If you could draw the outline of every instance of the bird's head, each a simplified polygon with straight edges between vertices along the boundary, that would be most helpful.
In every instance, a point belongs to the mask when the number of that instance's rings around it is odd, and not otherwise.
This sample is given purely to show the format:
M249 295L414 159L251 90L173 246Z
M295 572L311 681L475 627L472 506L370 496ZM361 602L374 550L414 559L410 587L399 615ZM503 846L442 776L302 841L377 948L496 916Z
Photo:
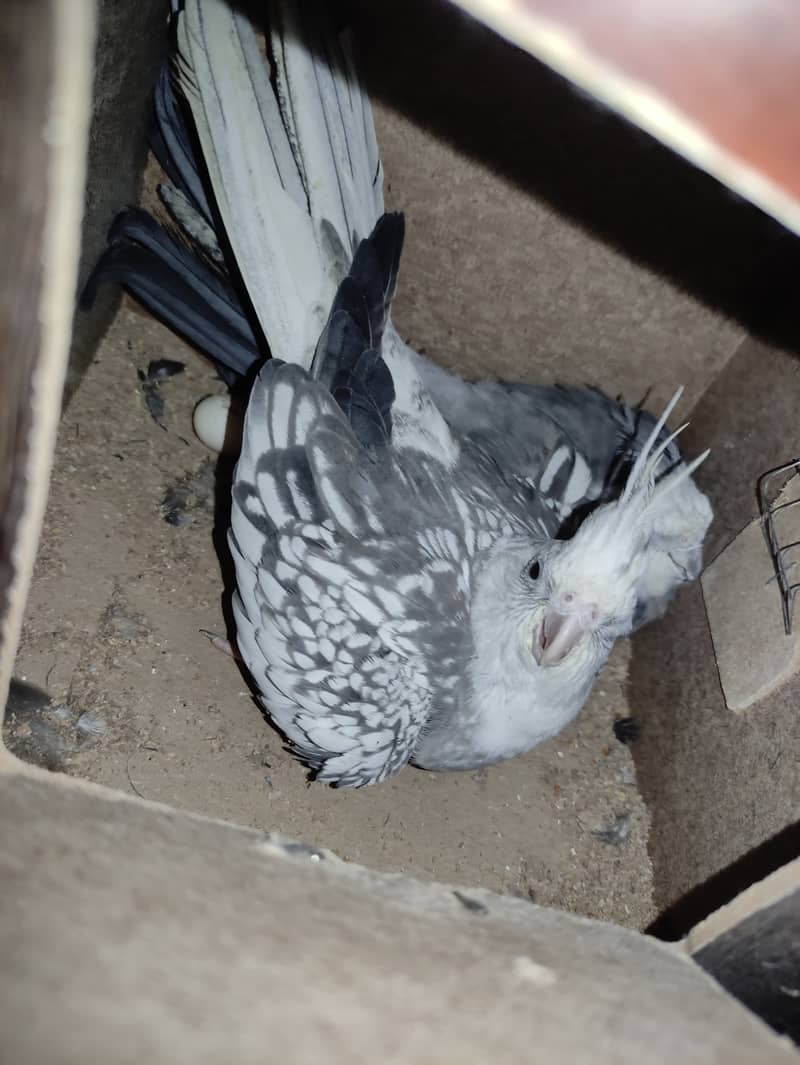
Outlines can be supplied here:
M656 482L656 470L663 451L684 427L656 446L663 425L682 393L678 391L658 422L632 468L626 486L619 499L596 508L569 541L545 541L532 558L522 559L521 548L515 550L508 564L516 564L518 575L508 601L517 627L518 641L538 668L584 674L601 666L616 639L632 632L643 581L651 561L651 545L658 536L671 532L664 517L670 510L664 499L687 480L708 452ZM698 505L697 525L705 532L708 512Z
M607 654L616 639L630 632L637 601L637 590L644 570L646 537L640 524L615 502L598 508L583 524L571 540L554 544L541 560L534 560L529 567L529 577L536 578L536 606L529 635L530 653L540 668L558 665L569 657L593 659Z

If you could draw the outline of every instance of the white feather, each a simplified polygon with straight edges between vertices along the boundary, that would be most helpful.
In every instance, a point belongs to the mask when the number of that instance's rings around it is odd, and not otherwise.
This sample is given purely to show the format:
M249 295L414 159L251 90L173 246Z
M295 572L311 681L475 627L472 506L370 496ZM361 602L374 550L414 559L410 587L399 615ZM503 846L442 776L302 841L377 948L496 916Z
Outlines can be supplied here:
M285 589L268 569L262 567L258 569L257 578L262 592L269 607L276 611L283 609L287 596ZM302 624L298 619L294 619L292 623L296 631L300 631L298 626ZM300 635L313 635L309 629L307 633L304 632Z
M344 598L363 620L376 628L385 621L385 617L379 607L375 602L351 587L346 587L344 591Z
M631 470L621 498L625 500L629 499L633 493L639 491L646 486L644 482L644 472L648 464L653 446L658 438L670 415L682 396L684 389L681 385L675 392L661 416L648 437Z
M272 521L279 528L291 521L294 516L284 505L281 498L282 494L274 476L271 472L260 472L256 480L256 486L260 499L264 501Z
M280 34L273 36L280 96L284 102L299 168L304 175L311 214L317 225L324 219L334 227L346 251L352 252L351 239L361 240L368 235L382 212L382 191L376 197L373 170L369 169L370 144L367 126L371 129L371 117L353 67L339 43L330 38L319 40L311 39L314 28L313 17L299 3L282 2ZM332 277L333 284L338 284L342 277Z
M576 452L574 459L574 466L569 478L564 494L565 502L570 506L584 497L591 483L592 477L590 469L580 453Z
M294 508L298 517L304 521L310 521L314 515L313 509L301 486L296 473L290 470L286 474L286 485L291 495Z
M261 558L264 548L264 537L255 524L249 520L246 512L236 505L232 510L231 523L228 540L237 570L237 581L241 570L241 576L243 580L256 572L254 568Z
M394 617L398 617L404 615L404 604L402 598L392 591L383 588L376 584L371 591L377 597L387 613Z
M305 206L298 199L299 175L290 180L291 149L263 62L260 58L254 32L244 15L235 13L225 0L188 0L178 17L179 83L189 103L222 222L255 311L273 355L308 366L325 316L315 308L330 305L334 289L322 270L312 224Z
M295 390L291 383L286 380L278 379L271 389L268 406L268 425L269 441L271 448L282 449L287 447L291 443L289 435L290 415L295 403Z
M547 464L542 474L540 482L540 490L545 493L549 491L557 473L561 467L569 458L569 449L565 446L561 446L555 450Z

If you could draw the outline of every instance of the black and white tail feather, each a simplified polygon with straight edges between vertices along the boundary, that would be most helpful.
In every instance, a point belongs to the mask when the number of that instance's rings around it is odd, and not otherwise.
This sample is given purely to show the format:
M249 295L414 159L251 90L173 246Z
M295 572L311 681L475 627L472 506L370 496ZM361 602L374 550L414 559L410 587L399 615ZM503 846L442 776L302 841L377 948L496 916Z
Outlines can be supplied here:
M268 352L306 365L336 287L345 275L358 241L372 229L383 210L382 169L367 96L360 87L347 35L334 33L329 19L315 3L293 4L285 0L271 6L270 54L275 77L271 85L252 26L222 0L189 0L178 19L177 82L190 103L198 134L188 128L181 99L176 98L174 68L163 69L156 90L151 144L170 181L158 190L180 236L175 236L141 210L125 212L109 232L109 247L86 286L83 302L90 303L99 284L111 281L123 284L156 315L210 357L229 386L247 378ZM486 448L508 473L514 472L544 494L567 530L599 502L617 497L645 437L639 424L653 425L651 417L592 390L529 387L487 382L473 388L406 349L417 364L418 375L455 432ZM287 243L279 219L262 228L262 215L283 214L298 224L296 241ZM674 445L667 453L670 467L682 463ZM198 162L197 134L207 166ZM297 303L298 284L306 298ZM212 225L225 232L220 242Z
M114 281L124 284L160 319L164 321L175 331L202 349L224 353L224 362L218 363L218 370L225 381L231 385L248 374L263 357L250 323L226 275L216 270L177 236L158 224L146 211L130 208L116 218L109 232L109 245L83 290L84 306L92 302L99 284Z
M392 375L381 353L382 342L396 285L404 233L404 217L396 213L382 215L368 240L360 242L349 273L339 287L326 325L319 340L312 365L312 375L329 390L347 418L356 437L365 446L385 445L391 437L391 412L396 396Z
M213 359L227 382L246 375L269 354L309 367L338 285L347 274L358 243L371 232L383 211L383 175L368 98L359 85L347 33L336 33L323 3L271 3L268 45L272 81L253 24L225 0L189 0L174 7L176 52L173 64L162 72L156 90L151 144L171 182L163 185L159 194L181 236L177 239L142 212L131 213L109 233L109 248L99 262L82 296L87 306L102 282L122 283L156 315ZM212 290L216 298L203 308L197 293ZM184 103L191 114L192 130L185 119Z

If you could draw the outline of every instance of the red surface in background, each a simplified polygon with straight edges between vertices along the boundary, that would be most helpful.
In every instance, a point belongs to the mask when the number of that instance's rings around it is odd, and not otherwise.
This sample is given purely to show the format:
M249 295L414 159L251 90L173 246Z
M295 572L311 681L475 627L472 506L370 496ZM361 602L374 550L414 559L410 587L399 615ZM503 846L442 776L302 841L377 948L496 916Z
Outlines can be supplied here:
M795 198L800 199L800 0L511 0L514 7L556 23L580 39L590 53L657 92L701 128L716 143L768 177Z

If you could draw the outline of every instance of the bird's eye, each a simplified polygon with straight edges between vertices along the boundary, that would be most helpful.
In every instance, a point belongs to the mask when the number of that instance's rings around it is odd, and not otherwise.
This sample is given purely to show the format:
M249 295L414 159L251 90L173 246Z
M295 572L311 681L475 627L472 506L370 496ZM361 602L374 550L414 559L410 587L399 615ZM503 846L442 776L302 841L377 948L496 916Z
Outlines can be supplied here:
M539 578L541 571L541 566L539 560L534 560L530 565L528 570L528 574L531 579L535 581Z

